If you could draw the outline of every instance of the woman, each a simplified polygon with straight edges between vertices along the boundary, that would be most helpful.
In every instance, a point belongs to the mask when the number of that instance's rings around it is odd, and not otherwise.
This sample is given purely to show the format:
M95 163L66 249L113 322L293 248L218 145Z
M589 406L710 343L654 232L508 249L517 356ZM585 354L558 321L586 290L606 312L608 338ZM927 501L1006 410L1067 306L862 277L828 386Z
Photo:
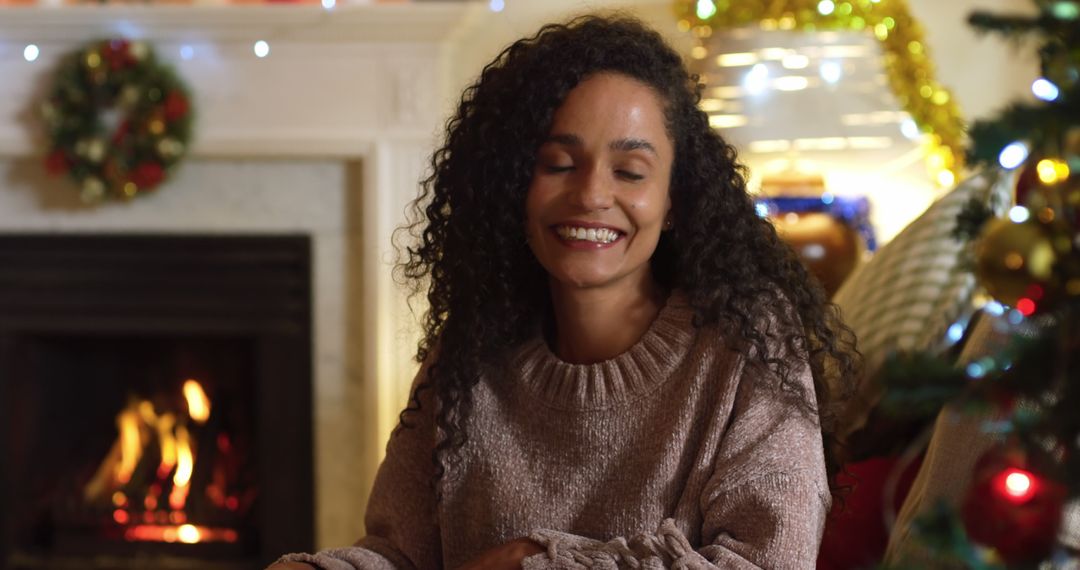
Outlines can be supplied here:
M812 568L830 498L828 474L837 463L822 442L831 438L828 386L852 377L851 335L769 224L756 215L733 149L709 128L707 116L696 108L698 85L660 36L632 19L584 17L565 25L552 25L506 49L464 94L417 204L419 242L401 268L419 289L424 280L430 305L417 358L424 363L376 480L365 521L369 534L354 547L285 557L277 568L564 568L569 567Z

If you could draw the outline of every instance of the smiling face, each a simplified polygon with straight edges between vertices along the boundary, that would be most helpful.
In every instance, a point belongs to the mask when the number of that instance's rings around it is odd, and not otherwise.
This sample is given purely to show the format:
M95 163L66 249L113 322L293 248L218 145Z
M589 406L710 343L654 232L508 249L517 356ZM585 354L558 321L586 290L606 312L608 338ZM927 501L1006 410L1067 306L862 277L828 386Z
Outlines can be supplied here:
M662 101L652 88L627 76L603 72L578 83L555 113L549 136L540 148L526 201L526 229L532 251L551 278L553 287L588 288L641 285L652 280L649 261L655 250L670 208L669 183L674 150L665 125Z

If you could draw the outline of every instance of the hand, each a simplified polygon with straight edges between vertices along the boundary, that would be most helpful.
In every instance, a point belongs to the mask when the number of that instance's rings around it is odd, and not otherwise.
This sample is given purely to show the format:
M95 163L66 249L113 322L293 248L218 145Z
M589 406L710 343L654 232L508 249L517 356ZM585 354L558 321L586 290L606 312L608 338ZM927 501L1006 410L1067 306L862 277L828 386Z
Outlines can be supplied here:
M521 568L523 559L529 556L547 551L542 546L528 538L519 538L485 551L458 569L459 570L517 570Z
M266 570L315 570L315 566L304 563L296 562L290 562L286 563L280 563L269 566Z

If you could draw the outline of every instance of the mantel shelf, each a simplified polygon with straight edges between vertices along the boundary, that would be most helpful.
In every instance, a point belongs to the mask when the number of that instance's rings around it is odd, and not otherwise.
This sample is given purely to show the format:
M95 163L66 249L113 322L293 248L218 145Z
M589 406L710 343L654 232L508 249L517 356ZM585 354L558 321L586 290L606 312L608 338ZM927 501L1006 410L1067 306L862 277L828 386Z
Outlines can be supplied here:
M316 4L265 4L255 5L199 4L186 5L120 4L59 6L17 6L0 8L0 43L87 40L104 35L122 34L128 37L162 40L243 40L256 37L269 40L333 42L439 42L451 40L461 21L469 14L484 9L478 2L426 2L385 4L344 2L329 11Z
M487 10L481 2L344 3L328 11L318 4L212 5L101 5L0 7L0 70L5 70L0 86L0 157L44 153L36 111L60 57L92 40L117 37L143 39L155 47L160 60L174 67L192 89L197 118L191 154L204 157L357 157L367 155L376 142L393 140L430 141L446 104L446 65L472 21ZM269 42L270 55L260 60L251 49L257 39ZM33 61L24 60L24 48L32 42L40 55Z

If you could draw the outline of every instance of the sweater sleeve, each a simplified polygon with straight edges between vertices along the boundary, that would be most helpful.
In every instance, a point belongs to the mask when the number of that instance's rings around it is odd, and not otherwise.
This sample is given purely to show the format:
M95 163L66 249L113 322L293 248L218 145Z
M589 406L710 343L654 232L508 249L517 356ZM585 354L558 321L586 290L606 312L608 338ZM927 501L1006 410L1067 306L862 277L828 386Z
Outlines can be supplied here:
M541 530L530 536L548 551L527 558L522 566L527 570L590 568L785 569L813 569L830 501L818 415L804 403L815 404L811 373L804 359L793 359L791 376L798 389L780 388L774 375L756 362L747 361L738 380L731 414L699 503L702 515L701 546L693 547L674 519L666 519L654 533L603 542L565 533Z
M430 388L420 394L421 410L406 412L406 419L412 427L406 428L399 424L391 436L386 449L386 455L377 472L365 517L366 536L360 539L354 546L324 550L313 554L305 553L287 554L277 562L304 562L325 570L421 570L442 567L442 551L439 527L436 523L433 493L429 484L433 471L431 456L434 444L434 400ZM414 380L411 393L415 395L417 386L426 373L424 366Z

